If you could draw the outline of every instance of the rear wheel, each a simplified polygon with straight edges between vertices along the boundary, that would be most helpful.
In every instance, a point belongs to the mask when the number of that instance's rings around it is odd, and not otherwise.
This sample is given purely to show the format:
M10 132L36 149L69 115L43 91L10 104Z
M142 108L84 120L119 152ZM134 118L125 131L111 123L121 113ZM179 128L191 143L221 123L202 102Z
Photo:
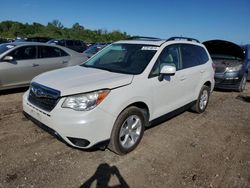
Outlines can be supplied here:
M247 74L245 73L242 78L239 86L238 89L239 92L243 92L245 90L246 86L247 78Z
M210 95L210 88L208 86L204 85L201 89L197 100L194 105L193 105L191 109L196 112L199 113L203 113L205 110L208 104Z
M118 117L115 123L112 131L111 138L109 146L109 149L120 155L125 154L135 149L141 140L144 132L145 126L148 120L146 118L142 110L139 108L132 106L124 110Z

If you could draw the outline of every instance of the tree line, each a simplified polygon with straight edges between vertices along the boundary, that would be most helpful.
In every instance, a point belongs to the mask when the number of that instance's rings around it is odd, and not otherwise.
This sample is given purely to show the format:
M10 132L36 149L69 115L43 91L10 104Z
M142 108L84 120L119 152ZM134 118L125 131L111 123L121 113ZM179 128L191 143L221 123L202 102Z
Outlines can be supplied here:
M62 23L58 20L54 20L46 25L43 25L39 23L33 22L32 24L26 23L22 23L14 21L6 21L0 22L0 38L13 38L20 37L24 38L31 37L43 37L56 38L71 39L75 39L82 40L86 42L111 42L124 39L129 37L126 32L120 32L119 30L115 30L111 32L101 29L97 30L93 30L87 29L83 26L78 23L73 24L71 28L64 27Z

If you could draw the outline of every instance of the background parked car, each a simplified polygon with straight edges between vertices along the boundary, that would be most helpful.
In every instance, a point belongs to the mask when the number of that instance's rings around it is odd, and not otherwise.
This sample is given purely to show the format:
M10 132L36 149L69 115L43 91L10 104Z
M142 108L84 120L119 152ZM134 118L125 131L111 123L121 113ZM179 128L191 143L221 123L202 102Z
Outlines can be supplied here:
M49 41L50 40L52 39L48 37L30 37L26 39L26 41L31 42L41 42L45 43Z
M6 43L0 45L0 90L18 87L27 86L30 82L32 78L41 73L51 70L69 66L78 65L86 61L87 57L82 54L69 49L64 47L47 44L41 43L26 42L24 43Z
M88 58L92 57L92 56L105 47L107 45L101 44L93 44L95 45L91 45L88 49L83 52Z
M245 52L247 62L248 76L247 80L250 81L250 44L248 44L241 47L245 50Z
M80 40L76 40L60 39L52 39L50 40L46 43L51 44L55 44L69 48L80 53L81 53L87 49L87 45L82 41Z
M203 43L206 47L210 54L212 59L215 66L215 88L228 89L232 90L236 90L240 92L244 90L246 85L247 75L248 77L247 61L247 57L243 49L238 45L228 41L220 40L211 40Z
M2 43L6 43L8 41L6 39L0 38L0 45Z

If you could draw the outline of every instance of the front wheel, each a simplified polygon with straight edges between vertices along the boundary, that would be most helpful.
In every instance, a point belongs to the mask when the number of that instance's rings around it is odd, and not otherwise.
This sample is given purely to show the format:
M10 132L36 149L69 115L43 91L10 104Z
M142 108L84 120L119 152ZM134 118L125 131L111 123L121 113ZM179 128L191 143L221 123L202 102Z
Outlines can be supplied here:
M238 89L239 92L243 92L245 90L246 86L247 78L247 74L245 73L242 78L239 86Z
M204 85L201 89L197 100L194 105L193 105L191 109L196 112L199 113L203 113L205 110L208 104L210 95L210 88L208 86Z
M114 125L111 136L109 147L111 150L120 155L125 154L135 149L141 140L144 132L145 126L148 120L147 119L144 114L142 109L132 106L124 110L118 117Z

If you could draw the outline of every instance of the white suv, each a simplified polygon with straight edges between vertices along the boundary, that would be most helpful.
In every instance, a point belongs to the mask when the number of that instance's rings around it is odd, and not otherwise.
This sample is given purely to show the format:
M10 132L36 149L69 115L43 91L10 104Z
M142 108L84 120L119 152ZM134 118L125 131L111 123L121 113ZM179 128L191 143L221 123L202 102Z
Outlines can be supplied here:
M214 87L214 71L212 65L212 61L205 47L195 39L175 37L165 40L143 37L137 37L126 40L116 42L103 49L82 65L56 70L41 74L33 79L30 88L23 96L23 109L25 114L32 119L48 128L59 136L70 145L79 148L89 148L101 143L108 143L108 147L115 152L119 154L124 154L133 150L139 143L143 135L145 127L149 126L155 120L167 114L173 114L178 109L192 105L191 108L201 114L206 108L209 100L209 96Z

